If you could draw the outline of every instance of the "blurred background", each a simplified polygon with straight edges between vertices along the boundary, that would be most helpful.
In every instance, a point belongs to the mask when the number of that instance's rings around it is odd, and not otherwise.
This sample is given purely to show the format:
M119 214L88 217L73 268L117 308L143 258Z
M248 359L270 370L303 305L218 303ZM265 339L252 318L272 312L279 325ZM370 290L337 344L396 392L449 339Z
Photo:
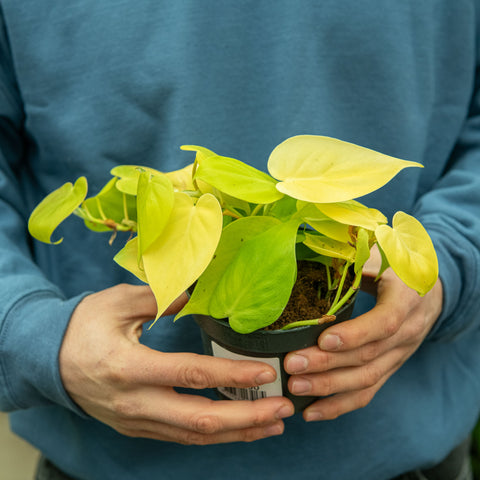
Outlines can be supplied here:
M0 480L33 480L34 473L39 454L35 449L14 434L10 432L8 421L8 416L4 413L0 412Z

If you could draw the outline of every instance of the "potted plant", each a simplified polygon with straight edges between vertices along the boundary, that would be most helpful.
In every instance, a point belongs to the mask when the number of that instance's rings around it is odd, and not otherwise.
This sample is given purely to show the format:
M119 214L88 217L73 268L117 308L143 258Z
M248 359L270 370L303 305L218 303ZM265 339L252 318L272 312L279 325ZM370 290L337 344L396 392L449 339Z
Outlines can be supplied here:
M272 360L282 377L281 362L286 352L314 344L321 330L335 321L348 318L352 308L352 298L360 285L362 269L374 244L378 246L383 261L378 276L390 266L405 284L423 295L433 287L438 275L437 257L430 238L418 220L403 212L395 213L390 227L384 214L354 200L383 186L405 167L422 167L417 163L394 158L363 147L328 137L302 135L289 138L275 148L268 159L269 175L235 159L218 155L204 147L184 146L180 148L196 153L194 162L181 170L162 172L147 167L126 165L113 168L111 179L96 196L87 198L87 181L83 176L73 184L67 183L47 196L33 211L29 220L29 232L38 240L49 243L57 226L72 213L83 219L86 227L97 232L112 232L111 242L119 231L132 232L132 237L113 258L117 263L150 285L157 302L158 316L183 292L190 289L191 298L175 319L193 313L204 330L206 351L220 356L245 355ZM322 295L328 306L320 316L295 320L277 330L266 330L278 320L287 305L297 278L298 267L303 261L313 262L325 275L326 286ZM288 394L284 377L282 386L272 385L257 395ZM244 343L251 343L250 347L229 345L231 340L216 338L222 331ZM223 394L230 398L251 397L256 393L224 390ZM278 345L286 335L301 338L292 346L282 347ZM266 337L273 338L274 348L286 348L276 355L266 344ZM301 410L311 399L302 399Z

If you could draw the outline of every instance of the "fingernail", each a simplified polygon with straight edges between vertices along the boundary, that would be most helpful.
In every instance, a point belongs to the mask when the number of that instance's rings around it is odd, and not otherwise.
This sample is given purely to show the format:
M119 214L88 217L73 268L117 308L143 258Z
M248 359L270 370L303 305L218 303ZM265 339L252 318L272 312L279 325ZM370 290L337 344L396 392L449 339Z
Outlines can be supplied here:
M295 379L293 382L291 390L293 394L303 394L307 393L311 391L311 382L305 379Z
M305 411L304 417L305 421L309 422L314 421L319 421L323 419L324 417L322 413L318 411L307 411L306 413Z
M294 412L294 410L291 406L287 405L284 405L277 411L276 416L277 419L283 419L292 416Z
M281 435L283 432L284 428L282 424L278 423L271 425L265 427L264 432L265 436L272 436Z
M287 368L288 372L293 373L298 373L304 371L308 366L308 359L305 357L301 355L295 354L288 359L287 364Z
M330 351L334 351L339 349L342 344L342 342L339 336L330 334L328 334L321 340L320 347L323 350Z
M276 380L275 379L275 375L270 371L264 371L257 376L255 380L257 385L262 385L266 384L271 383Z

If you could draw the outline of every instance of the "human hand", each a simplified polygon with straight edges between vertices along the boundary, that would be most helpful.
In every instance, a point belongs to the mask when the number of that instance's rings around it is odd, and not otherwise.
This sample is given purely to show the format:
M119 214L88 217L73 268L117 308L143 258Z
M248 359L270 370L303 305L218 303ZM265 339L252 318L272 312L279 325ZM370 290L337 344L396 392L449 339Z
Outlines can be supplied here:
M60 374L66 390L74 401L88 414L127 436L148 438L187 444L206 444L255 440L282 433L284 426L281 419L293 414L293 406L287 398L277 397L253 401L214 401L201 396L180 394L172 387L187 387L199 389L218 386L249 387L272 382L275 378L275 370L265 363L250 361L237 361L187 353L165 353L153 350L139 343L143 323L156 317L156 302L148 286L119 285L85 297L74 311L60 351ZM180 310L187 298L182 296L174 302L164 314L173 314Z
M305 420L310 421L333 419L341 415L367 405L382 386L419 347L441 313L443 293L441 281L438 280L432 290L422 297L403 283L390 268L385 271L377 283L373 282L381 262L379 250L372 250L372 254L363 271L362 288L377 296L376 306L370 311L354 319L333 326L327 329L320 335L317 346L290 353L285 358L285 369L292 375L289 380L289 390L296 395L310 395L322 397L307 408L303 414Z

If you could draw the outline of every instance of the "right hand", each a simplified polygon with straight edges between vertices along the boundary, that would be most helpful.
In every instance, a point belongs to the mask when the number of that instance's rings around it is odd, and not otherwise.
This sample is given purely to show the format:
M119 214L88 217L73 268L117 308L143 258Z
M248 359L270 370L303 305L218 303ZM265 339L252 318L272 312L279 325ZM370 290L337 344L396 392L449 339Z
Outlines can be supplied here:
M253 361L237 361L187 353L165 353L150 349L139 342L143 324L156 316L156 302L149 287L122 284L85 297L74 311L64 338L59 357L61 377L66 390L74 401L88 414L127 436L148 438L187 444L208 444L255 440L283 433L283 418L293 415L293 405L285 397L274 397L252 401L215 401L201 396L182 394L175 391L173 387L186 387L198 389L221 386L250 387L272 382L275 378L275 370L265 363ZM186 301L186 297L182 296L174 302L164 314L177 313Z

